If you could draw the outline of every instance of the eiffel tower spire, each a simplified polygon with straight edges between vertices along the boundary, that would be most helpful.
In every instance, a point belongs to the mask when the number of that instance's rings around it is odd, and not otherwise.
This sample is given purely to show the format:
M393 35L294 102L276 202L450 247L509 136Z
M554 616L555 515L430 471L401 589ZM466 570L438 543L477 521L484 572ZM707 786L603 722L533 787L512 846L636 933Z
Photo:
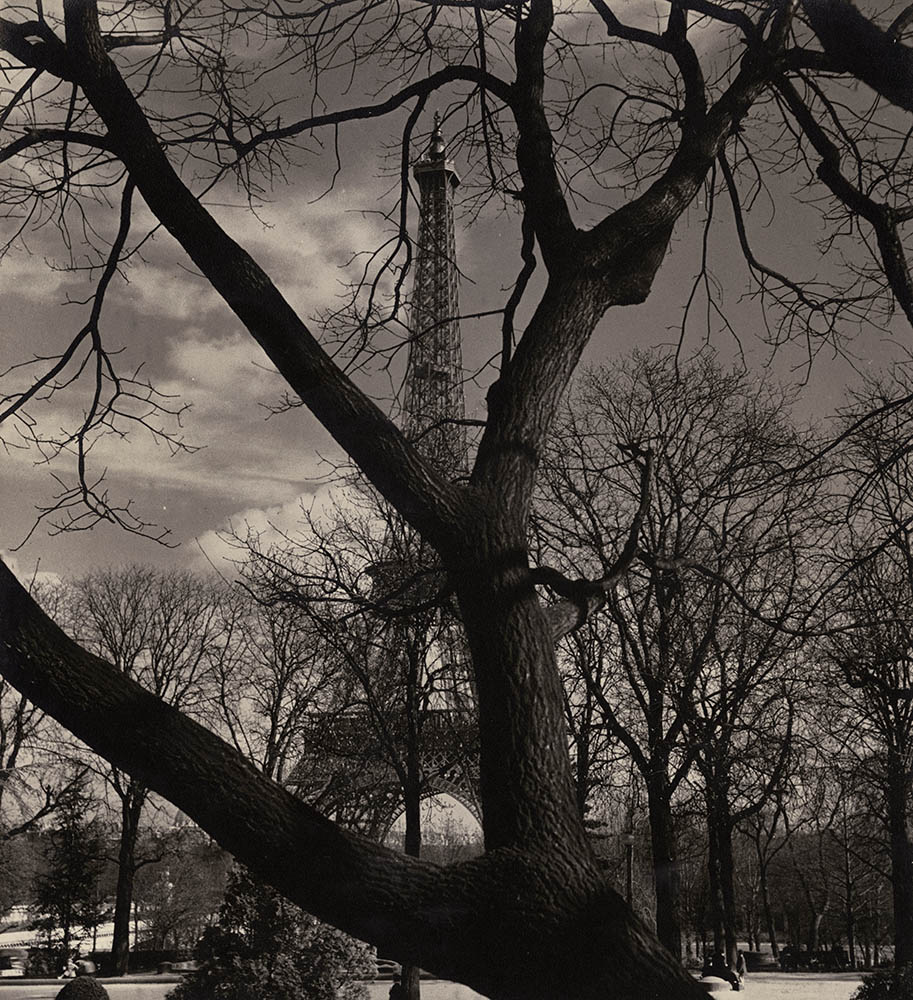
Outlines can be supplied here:
M459 325L458 272L456 264L452 193L461 182L452 162L446 158L446 148L441 129L440 115L436 114L432 135L426 153L414 164L413 173L420 190L420 218L410 323L411 337L405 384L405 434L417 442L424 453L455 474L466 468L466 427L459 422L465 417L461 342Z

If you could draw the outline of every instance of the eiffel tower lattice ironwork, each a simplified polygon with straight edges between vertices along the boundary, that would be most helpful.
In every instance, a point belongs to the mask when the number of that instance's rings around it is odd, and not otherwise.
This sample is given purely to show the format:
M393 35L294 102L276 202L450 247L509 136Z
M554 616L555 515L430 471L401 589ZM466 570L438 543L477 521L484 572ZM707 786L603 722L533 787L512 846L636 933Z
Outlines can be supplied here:
M452 161L448 160L439 118L436 114L432 137L425 155L414 165L413 173L420 190L420 216L410 328L410 346L405 383L405 410L404 431L409 438L416 441L424 454L455 474L466 467L465 408L461 340L459 320L459 277L457 268L454 223L454 192L460 181Z

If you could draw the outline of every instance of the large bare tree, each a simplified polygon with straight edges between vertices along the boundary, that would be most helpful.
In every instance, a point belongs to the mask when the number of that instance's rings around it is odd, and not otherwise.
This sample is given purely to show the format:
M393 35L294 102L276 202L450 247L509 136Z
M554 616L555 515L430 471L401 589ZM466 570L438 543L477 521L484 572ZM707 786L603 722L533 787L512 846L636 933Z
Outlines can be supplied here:
M500 998L698 996L702 992L607 886L584 832L568 762L555 640L603 603L634 547L599 579L571 581L530 564L528 518L539 458L568 382L600 319L648 298L677 224L698 198L708 219L724 194L757 291L769 306L774 340L800 332L812 349L840 339L850 323L913 307L903 244L910 156L902 81L910 76L905 17L883 27L846 2L671 0L655 19L625 5L593 0L557 12L550 0L431 0L412 4L161 1L140 5L63 0L61 17L39 2L8 5L0 22L0 48L5 54L2 162L11 169L3 192L19 234L57 220L65 238L108 239L73 262L93 268L98 281L80 328L49 361L46 353L13 370L0 415L10 429L8 442L75 454L74 474L57 492L55 523L79 527L104 518L144 531L143 517L108 493L91 469L97 436L145 422L158 436L180 443L159 420L172 405L136 375L119 374L104 335L104 312L124 258L137 259L144 238L131 234L132 206L138 198L263 349L297 398L313 412L379 491L438 554L456 596L468 639L478 692L485 855L445 868L385 850L340 829L257 772L226 744L64 637L5 569L0 576L0 672L104 756L176 803L243 861L313 913L401 958ZM504 301L500 347L486 384L488 410L469 481L451 482L335 362L252 256L229 235L203 203L204 190L230 171L253 193L265 178L292 172L325 133L332 155L334 130L388 114L402 145L401 189L407 187L410 138L430 98L445 101L480 169L469 202L480 212L512 202L522 238L521 278ZM798 195L824 199L827 260L807 285L766 257L750 208L758 198ZM397 230L354 306L349 367L388 315L379 293L388 288L396 310L409 256L407 197L392 214ZM47 437L31 414L47 396L84 379L90 383L82 415L64 436ZM95 196L100 211L113 200L118 218L102 223L83 204ZM847 50L839 33L866 25L864 43ZM536 587L542 580L562 599L546 605ZM694 270L713 288L704 259ZM544 279L526 281L536 260Z
M779 387L724 367L707 351L687 360L667 354L638 352L613 369L591 369L580 379L569 412L558 422L541 478L537 528L552 561L577 575L592 576L606 571L617 556L620 522L630 522L640 494L637 478L618 458L615 442L639 442L652 448L651 500L637 539L638 557L605 607L609 636L602 679L597 683L594 666L582 658L578 664L597 700L605 726L629 754L644 783L649 809L658 937L674 955L681 952L680 879L674 816L674 799L694 766L703 774L710 836L710 870L716 949L722 951L724 921L730 964L736 961L732 846L733 812L761 807L766 794L745 795L745 777L757 764L757 745L773 782L779 737L763 722L779 699L793 636L787 633L804 611L799 579L809 577L807 553L819 539L808 527L822 520L814 502L816 480L787 473L806 454L789 419L789 399Z

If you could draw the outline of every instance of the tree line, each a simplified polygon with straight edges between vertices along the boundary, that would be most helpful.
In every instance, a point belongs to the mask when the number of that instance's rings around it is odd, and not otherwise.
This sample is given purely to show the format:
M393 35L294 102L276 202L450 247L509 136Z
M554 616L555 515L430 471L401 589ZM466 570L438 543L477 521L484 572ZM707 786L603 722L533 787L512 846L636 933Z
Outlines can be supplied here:
M0 858L5 880L1 919L7 932L17 934L22 942L29 940L28 974L55 978L65 970L73 953L99 958L103 974L115 973L107 935L114 916L119 884L118 849L121 832L105 798L87 782L78 792L67 795L41 827L4 841ZM210 840L190 825L176 825L166 818L149 816L141 826L136 845L138 863L132 874L132 890L128 931L142 968L154 967L165 957L192 955L204 930L213 923L221 902L231 859Z
M579 812L602 863L621 892L626 878L620 836L634 835L637 857L636 906L671 952L684 959L711 947L735 960L739 942L815 952L840 944L851 964L870 965L883 951L904 963L910 907L908 851L911 683L909 668L908 458L901 443L909 412L892 405L877 429L846 412L844 438L835 449L792 419L790 394L704 352L686 361L661 352L632 355L616 365L588 370L577 383L550 442L535 508L532 545L569 580L597 577L617 564L620 548L636 544L637 553L599 613L588 615L560 641L564 712ZM477 796L476 704L458 619L434 563L368 485L349 477L321 512L303 510L298 531L278 537L236 536L241 574L237 583L140 567L102 572L46 589L40 596L74 637L150 690L224 736L257 766L350 827L382 840L393 815L405 810L405 851L422 855L421 800L438 790L441 740L468 796ZM136 880L151 860L141 835L151 792L141 783L93 758L118 830L113 905L115 966L124 972ZM4 694L3 731L19 733L23 789L50 722L9 689ZM20 824L4 809L9 842L68 805L79 780L30 790L34 819ZM860 389L856 405L868 412L897 393L883 378Z
M904 393L889 377L867 383L844 416L836 448L792 422L788 393L739 369L726 370L708 353L683 362L670 355L636 354L618 367L591 371L580 381L543 469L537 543L569 577L586 578L606 572L616 559L640 500L640 474L617 445L649 448L650 500L638 522L636 558L598 615L564 640L563 657L579 801L585 812L619 764L637 776L627 823L638 817L651 850L657 933L672 953L682 954L683 904L688 899L690 929L735 963L739 934L758 943L761 928L776 954L783 941L818 951L825 916L832 941L844 941L856 962L859 927L866 926L865 955L872 955L872 898L893 901L879 941L891 937L898 963L910 961L909 850L910 742L909 629L909 474L906 409L893 405L860 426L855 419ZM693 873L685 886L683 858L695 850L695 836L705 863L697 897Z
M96 650L159 699L181 708L232 743L253 765L351 827L383 839L404 807L408 811L404 849L417 854L421 833L417 812L430 778L417 770L418 734L407 740L405 710L414 724L432 726L439 715L427 704L440 668L424 655L436 638L427 630L403 669L414 678L404 705L397 688L401 659L389 657L386 671L379 668L378 652L392 636L375 617L355 617L330 594L331 578L323 580L323 598L306 614L299 601L275 603L265 579L259 593L215 577L135 565L36 587L35 595L86 648ZM0 812L5 866L11 873L0 908L28 905L35 915L34 925L66 956L77 931L94 937L101 922L113 921L111 971L122 975L129 969L129 944L143 924L142 938L154 951L167 947L191 953L201 931L218 910L228 857L188 820L135 779L90 752L8 686L0 697L0 728L10 736ZM435 831L424 853L450 861L477 850L471 831L452 825ZM371 784L352 784L362 771L371 775ZM362 574L366 567L353 559L349 569ZM409 774L403 770L407 755L413 760Z

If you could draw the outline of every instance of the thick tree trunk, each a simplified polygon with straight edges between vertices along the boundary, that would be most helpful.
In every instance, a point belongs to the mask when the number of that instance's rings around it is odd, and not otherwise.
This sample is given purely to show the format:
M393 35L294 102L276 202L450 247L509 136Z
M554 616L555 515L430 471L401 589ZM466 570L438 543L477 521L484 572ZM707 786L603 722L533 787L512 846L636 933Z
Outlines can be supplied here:
M551 624L537 596L528 566L523 520L506 514L505 521L467 526L467 544L474 533L478 543L450 566L471 652L479 703L480 771L485 843L488 849L548 844L574 855L588 865L596 865L579 811L566 743L563 710L563 688L556 659ZM494 510L504 509L497 498L490 498Z
M713 947L715 953L725 954L725 943L720 863L720 852L718 836L719 832L717 824L714 819L712 802L708 794L707 800L708 806L707 828L708 832L708 890L710 915L713 937Z
M682 941L680 896L681 892L681 878L667 772L664 764L659 764L648 777L647 784L648 808L650 821L652 857L654 876L657 936L664 946L677 958L681 957Z
M708 872L714 932L714 948L723 953L731 968L735 968L737 957L737 940L736 936L737 916L734 883L734 867L732 843L732 823L729 811L728 788L718 775L707 774L705 778L706 783L705 792L707 807L708 845Z
M723 809L718 817L719 827L719 865L721 897L723 909L723 926L726 958L731 968L735 969L737 958L737 912L734 883L735 876L732 843L732 827L727 809Z
M118 867L113 924L112 957L115 976L125 976L129 970L129 936L136 865L135 854L140 818L146 793L130 779L123 793L121 800L121 826L118 857Z
M890 843L891 870L894 918L895 964L899 966L913 962L913 853L907 827L909 803L909 780L902 759L889 760L886 781L887 805Z
M505 763L495 766L489 797L514 780L515 819L495 804L491 840L515 839L469 861L446 868L411 858L340 828L260 773L227 744L71 641L42 613L4 565L0 564L0 673L106 758L179 806L250 869L308 911L399 959L468 985L494 1000L679 1000L697 1000L705 994L609 887L590 853L576 806L561 722L561 704L534 653L553 660L551 640L534 645L547 627L542 619L533 631L509 640L510 629L492 625L493 654L481 658L483 681L497 700L510 680L528 679L516 718L503 733L487 733L486 754L504 750ZM524 772L519 751L544 735L540 722L556 709L559 724ZM481 605L467 601L474 627L479 628ZM476 632L472 649L485 645ZM546 789L537 801L538 782Z

